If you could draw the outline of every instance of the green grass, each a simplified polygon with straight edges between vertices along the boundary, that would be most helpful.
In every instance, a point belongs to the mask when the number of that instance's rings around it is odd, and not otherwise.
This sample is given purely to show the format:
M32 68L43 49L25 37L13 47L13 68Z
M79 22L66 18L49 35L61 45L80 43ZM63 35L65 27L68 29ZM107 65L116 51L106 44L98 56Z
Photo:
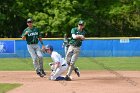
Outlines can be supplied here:
M1 58L0 61L0 71L21 71L30 70L28 71L33 70L34 70L33 63L32 64L32 59L30 58ZM51 60L50 58L45 59L44 57L44 68L47 69L49 68L48 63L52 61Z
M140 57L94 57L96 58L92 57L83 57L79 58L76 62L76 67L77 65L80 69L81 70L106 70L106 68L112 69L115 70L140 70ZM0 61L0 71L19 71L30 70L34 70L32 62L32 59L30 58L1 58ZM45 70L49 70L50 68L48 64L50 61L51 63L51 58L48 58L44 57L44 66Z
M6 92L15 88L21 86L21 84L12 84L4 83L0 83L0 93L6 93Z
M98 57L94 58L82 58L78 59L77 64L76 62L77 66L81 69L88 70L105 70L109 69L116 70L134 70L132 71L136 70L140 70L140 57Z

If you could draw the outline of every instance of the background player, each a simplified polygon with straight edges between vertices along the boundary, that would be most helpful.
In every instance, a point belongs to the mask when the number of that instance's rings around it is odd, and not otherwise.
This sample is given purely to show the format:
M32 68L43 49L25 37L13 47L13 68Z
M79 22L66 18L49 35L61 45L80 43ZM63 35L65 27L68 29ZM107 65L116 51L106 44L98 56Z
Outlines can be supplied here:
M33 27L33 26L32 22L33 23L32 19L28 18L30 19L27 19L27 23L28 27L23 31L22 35L22 39L27 41L27 48L32 58L34 67L36 71L36 73L41 77L43 77L47 74L44 72L43 65L43 58L42 54L40 50L40 48L38 44L38 41L40 41L42 45L42 48L44 48L43 42L41 36L41 34L37 28ZM39 63L38 61L39 58Z
M66 80L65 77L60 76L66 71L68 66L65 60L64 61L64 57L63 59L60 54L55 51L53 51L53 47L50 45L46 45L45 48L45 52L46 52L51 55L51 56L53 63L49 64L51 65L52 74L51 72L50 80Z
M82 45L82 41L86 38L84 37L86 32L85 33L84 26L84 21L82 20L81 19L78 23L78 27L72 28L71 33L71 40L69 42L70 45L67 52L66 56L66 60L69 66L68 71L66 77L66 79L69 79L72 72L74 69L75 73L79 76L77 77L80 77L80 73L78 67L75 67L75 63L77 59L80 52L80 46Z
M64 48L65 54L66 55L69 45L69 37L68 39L67 34L64 34L64 38L62 47Z

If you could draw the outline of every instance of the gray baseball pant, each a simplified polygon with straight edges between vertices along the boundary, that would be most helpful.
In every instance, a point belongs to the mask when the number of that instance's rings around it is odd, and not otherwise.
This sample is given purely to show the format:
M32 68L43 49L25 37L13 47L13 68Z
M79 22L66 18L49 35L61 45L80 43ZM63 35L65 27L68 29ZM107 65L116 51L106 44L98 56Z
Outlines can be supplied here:
M40 69L43 69L43 58L42 54L40 50L40 48L38 44L29 44L31 45L27 45L27 48L32 58L34 67L37 73L40 72ZM39 58L39 63L38 61Z
M75 68L75 63L78 58L80 51L80 47L77 47L70 45L67 52L66 57L67 64L69 65L68 71L67 74L69 77L72 73L72 72Z

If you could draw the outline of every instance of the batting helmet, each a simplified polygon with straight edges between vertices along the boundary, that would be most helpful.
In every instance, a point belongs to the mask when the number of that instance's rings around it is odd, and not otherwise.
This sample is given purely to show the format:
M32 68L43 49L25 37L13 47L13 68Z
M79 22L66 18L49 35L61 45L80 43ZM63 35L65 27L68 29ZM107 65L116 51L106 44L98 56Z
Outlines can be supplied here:
M46 44L45 49L51 49L49 50L53 51L53 46L49 45L47 45Z

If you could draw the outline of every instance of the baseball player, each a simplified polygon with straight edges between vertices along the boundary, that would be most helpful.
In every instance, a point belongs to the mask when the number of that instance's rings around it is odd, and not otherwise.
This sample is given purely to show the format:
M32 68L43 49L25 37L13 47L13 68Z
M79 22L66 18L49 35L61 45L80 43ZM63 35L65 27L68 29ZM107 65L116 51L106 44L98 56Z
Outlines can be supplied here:
M28 27L23 31L22 35L22 39L27 41L27 48L32 58L34 67L36 71L37 75L41 76L39 77L43 77L47 74L44 72L43 65L43 57L39 46L38 43L40 41L42 45L42 48L44 48L43 42L42 39L41 34L37 28L33 27L33 23L32 19L28 18L30 19L27 19L27 23ZM39 63L38 61L39 58Z
M70 79L70 76L73 70L75 71L75 72L78 76L79 78L80 76L80 72L78 68L79 67L75 67L75 63L77 59L80 52L80 46L82 45L82 41L86 38L84 37L86 33L84 29L84 21L82 20L81 19L78 23L78 27L72 28L71 33L71 40L69 42L70 45L67 52L66 56L66 60L69 66L68 71L66 77L66 79Z
M46 45L45 48L45 52L51 55L52 61L54 61L50 64L52 72L50 78L50 80L57 80L55 81L62 80L66 80L65 77L60 76L67 70L68 66L65 60L64 61L64 57L63 59L60 54L55 51L53 51L53 47L50 45Z
M64 41L62 47L64 48L65 54L66 55L69 45L69 37L68 39L67 34L64 34Z

